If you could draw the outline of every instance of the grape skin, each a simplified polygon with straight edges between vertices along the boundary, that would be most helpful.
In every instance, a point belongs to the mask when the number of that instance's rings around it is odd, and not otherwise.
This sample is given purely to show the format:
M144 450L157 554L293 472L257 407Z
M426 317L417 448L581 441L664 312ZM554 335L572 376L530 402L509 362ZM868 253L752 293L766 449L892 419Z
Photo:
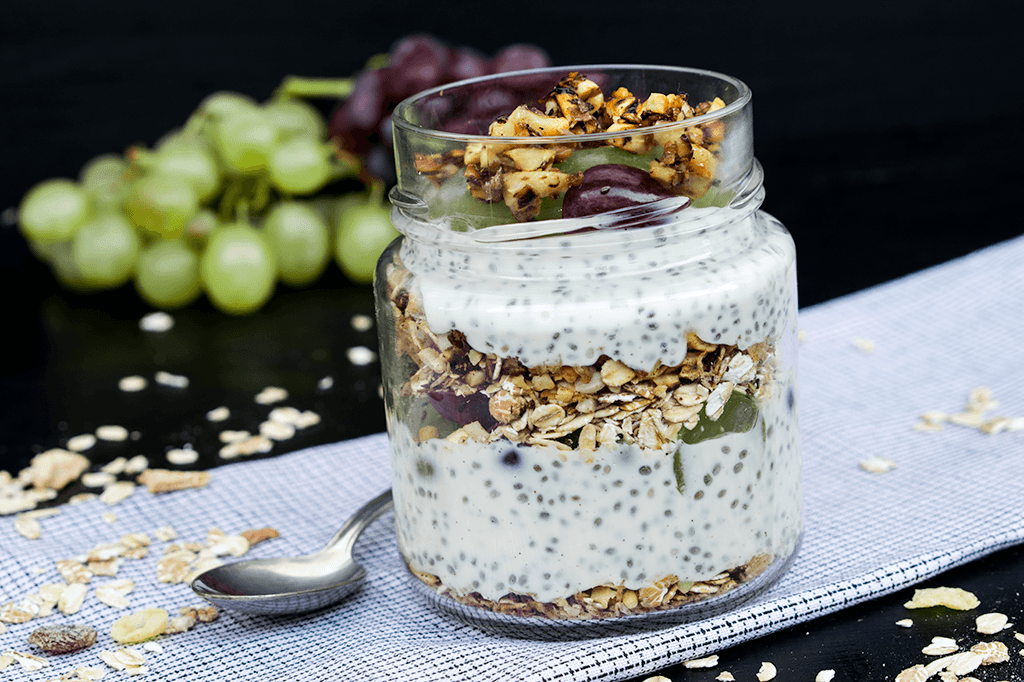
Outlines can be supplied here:
M140 240L134 228L121 213L107 212L88 221L79 228L72 242L72 257L83 282L88 286L98 288L115 288L127 282L132 276L140 245Z
M254 312L264 305L273 293L276 277L276 262L272 251L262 234L247 224L236 223L219 228L211 235L207 246L200 260L200 275L204 290L217 308L230 314L245 315Z
M180 240L161 240L153 243L139 255L136 267L135 287L142 298L155 307L163 309L172 309L186 306L198 298L202 291L199 273L199 256Z
M60 178L41 182L31 189L24 197L19 208L19 221L22 232L27 237L43 243L53 243L65 241L71 238L86 218L90 209L89 197L81 187L69 179Z
M276 256L279 276L283 282L294 287L306 287L320 277L329 261L330 249L328 226L321 216L306 204L297 202L283 202L276 205L267 216L263 226L263 231Z

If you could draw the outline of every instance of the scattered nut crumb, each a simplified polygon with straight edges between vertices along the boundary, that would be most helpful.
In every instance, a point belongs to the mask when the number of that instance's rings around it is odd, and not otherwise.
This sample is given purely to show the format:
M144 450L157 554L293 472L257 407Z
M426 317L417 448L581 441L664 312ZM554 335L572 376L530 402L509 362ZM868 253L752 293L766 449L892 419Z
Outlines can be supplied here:
M259 543L269 539L280 537L279 533L276 529L268 527L257 529L250 529L242 532L241 535L248 541L250 546L254 546Z
M211 476L208 471L175 471L163 469L147 469L135 479L139 484L144 485L151 494L194 488L204 487L209 483Z
M148 382L144 377L137 375L130 375L120 379L118 383L118 388L124 392L138 392L143 390L148 386Z
M174 325L174 318L166 312L159 311L148 314L142 317L139 322L139 326L141 330L149 332L164 332L170 330Z
M177 375L164 371L159 371L155 373L155 381L159 384L174 388L187 388L190 382L188 378L182 375Z

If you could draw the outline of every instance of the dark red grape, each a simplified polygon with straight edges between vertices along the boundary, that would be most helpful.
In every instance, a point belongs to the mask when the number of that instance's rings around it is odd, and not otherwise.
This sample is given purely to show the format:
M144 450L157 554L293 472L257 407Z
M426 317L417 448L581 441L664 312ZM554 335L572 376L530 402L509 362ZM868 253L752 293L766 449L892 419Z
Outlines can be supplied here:
M329 126L329 133L332 138L340 138L345 149L360 154L365 152L370 146L369 136L377 132L381 118L384 114L386 102L382 87L382 74L380 69L365 70L358 78L352 93L333 113Z
M370 146L363 156L363 163L366 170L371 176L380 180L389 185L394 185L397 181L397 175L395 167L393 150L382 144L375 144Z
M470 48L464 46L451 49L445 71L445 81L451 82L488 75L492 72L490 60L480 53Z
M492 63L493 73L501 73L528 69L543 68L552 65L547 53L538 46L529 44L512 44L501 49L495 56Z
M642 169L621 164L603 164L594 166L584 171L582 182L566 191L564 198L562 213L564 218L578 218L630 206L634 206L676 196L651 177L649 173Z
M478 421L485 430L491 431L498 423L489 412L489 397L482 393L474 393L464 397L447 391L435 391L427 394L431 404L441 416L450 421L463 425Z
M385 89L389 99L396 103L409 96L444 83L449 54L448 48L432 36L425 34L416 34L404 38L395 43L390 51L390 60L384 76Z

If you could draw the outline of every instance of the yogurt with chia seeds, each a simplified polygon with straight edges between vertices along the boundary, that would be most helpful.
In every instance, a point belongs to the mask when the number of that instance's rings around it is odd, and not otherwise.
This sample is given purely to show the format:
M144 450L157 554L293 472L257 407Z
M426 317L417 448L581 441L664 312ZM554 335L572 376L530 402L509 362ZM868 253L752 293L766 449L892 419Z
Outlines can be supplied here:
M550 219L544 193L580 182L575 174L550 163L578 153L591 160L604 138L576 147L565 135L550 149L528 136L522 144L484 142L395 125L401 179L392 221L403 236L382 254L375 283L399 550L410 571L443 601L506 615L573 621L616 618L690 609L749 596L780 574L795 551L802 527L796 384L796 277L794 244L780 223L757 209L763 196L760 170L749 151L749 100L739 87L731 96L685 110L686 99L653 96L631 110L621 89L602 106L614 113L675 112L689 127L657 126L650 177L678 183L683 195L705 199L681 210L665 212L661 200L641 203L627 229L577 230L611 218ZM537 226L539 238L485 239L459 225L454 208L425 212L416 207L450 200L440 182L424 183L431 173L456 174L463 167L474 200L503 201L517 218ZM579 112L593 82L572 75L547 112L521 112L518 125L557 125L558 106ZM635 155L652 146L634 141L604 140ZM706 80L723 83L715 74L692 72L694 90ZM623 157L612 149L600 163ZM488 195L501 180L505 193Z

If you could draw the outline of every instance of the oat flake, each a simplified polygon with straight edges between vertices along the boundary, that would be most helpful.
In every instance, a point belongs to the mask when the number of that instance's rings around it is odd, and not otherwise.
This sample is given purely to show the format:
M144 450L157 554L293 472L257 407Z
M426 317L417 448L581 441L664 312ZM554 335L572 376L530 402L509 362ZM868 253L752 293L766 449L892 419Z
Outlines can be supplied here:
M871 473L884 473L896 468L896 464L893 460L877 456L873 456L859 463L860 468Z
M224 406L220 406L207 412L206 415L207 420L211 422L218 422L226 420L230 417L230 411L228 407Z
M354 365L359 366L363 366L371 364L377 359L377 355L370 349L364 346L356 346L346 350L346 355L349 361Z
M118 387L122 392L138 392L143 390L148 386L148 382L144 377L137 375L129 375L131 376L126 376L119 380Z
M986 613L976 618L976 631L982 634L994 634L999 632L1008 626L1008 617L1000 613Z
M157 311L146 315L141 318L139 322L139 326L141 330L149 332L165 332L173 328L175 321L173 317L167 313L162 311Z
M279 402L288 398L288 390L279 387L268 386L255 396L255 402L263 405L267 405Z
M835 676L835 670L831 669L826 669L819 671L815 677L815 682L832 682Z
M155 375L155 381L159 384L174 388L186 388L189 386L190 380L186 377L182 375L177 375L164 371L158 371Z
M713 655L707 657L685 661L682 665L689 669L711 668L718 665L719 659L718 655Z
M87 433L69 438L66 444L66 448L73 452L81 452L90 449L96 444L97 440L96 436Z
M104 425L97 428L95 434L96 438L107 441L116 442L122 442L128 439L129 433L125 427L117 425Z
M759 670L756 676L760 682L767 682L774 679L777 673L776 667L771 662L762 662Z

